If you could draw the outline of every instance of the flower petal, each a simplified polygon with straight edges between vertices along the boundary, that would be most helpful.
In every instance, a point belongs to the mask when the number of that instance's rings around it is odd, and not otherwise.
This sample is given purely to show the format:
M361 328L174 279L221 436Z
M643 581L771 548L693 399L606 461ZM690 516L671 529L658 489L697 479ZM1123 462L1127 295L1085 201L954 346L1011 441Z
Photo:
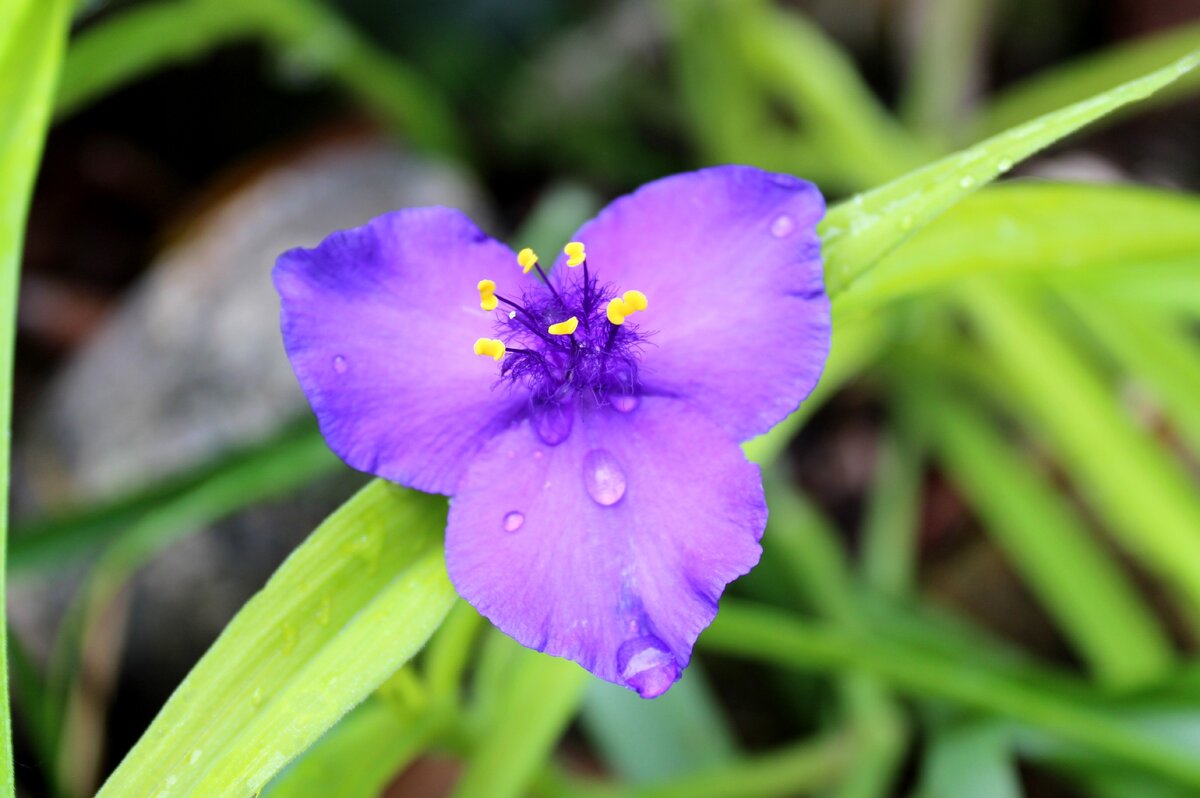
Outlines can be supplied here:
M361 227L332 234L313 249L292 249L279 257L273 276L282 301L283 344L330 447L352 467L425 491L452 493L469 460L494 433L508 426L528 401L521 392L495 387L498 375L494 360L472 354L473 341L494 334L494 316L481 310L477 282L518 270L511 250L483 234L462 212L444 208L417 208L383 215Z
M767 514L758 468L746 461L735 441L695 410L673 399L646 397L632 413L595 409L580 417L569 439L554 447L544 445L524 421L496 438L471 466L451 503L446 540L447 567L458 592L498 627L524 645L574 660L603 679L629 687L648 699L665 692L688 663L695 640L716 614L718 599L727 584L757 564Z
M647 390L686 399L741 441L762 433L793 411L815 386L828 354L830 341L829 302L824 290L817 224L824 212L824 201L814 185L794 177L743 166L721 166L660 179L616 200L574 236L585 244L591 273L622 291L636 288L648 297L649 307L631 319L644 331L654 331L644 354L639 377Z

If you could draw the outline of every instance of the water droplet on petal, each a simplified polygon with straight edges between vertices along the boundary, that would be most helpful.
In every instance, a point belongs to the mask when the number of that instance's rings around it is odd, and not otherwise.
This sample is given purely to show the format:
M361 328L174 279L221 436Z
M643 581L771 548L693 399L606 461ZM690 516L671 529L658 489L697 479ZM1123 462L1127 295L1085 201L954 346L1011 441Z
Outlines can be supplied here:
M202 750L196 749L191 754L189 758L189 764L194 764L199 761L202 754Z
M332 361L332 366L335 372L339 374L343 374L347 372L349 365L347 359L341 355L336 355Z
M624 413L629 413L636 409L640 403L640 399L637 395L629 394L620 394L612 397L610 401L613 408L619 412Z
M573 424L573 418L574 414L572 405L565 403L558 403L544 406L534 411L533 425L537 435L546 445L555 446L563 442L569 437Z
M974 177L968 175L961 178L959 182L960 187L964 189L970 188L974 183Z
M786 213L777 217L772 223L770 229L771 233L777 238L784 238L790 235L795 230L796 224L793 218Z
M1013 161L1005 157L997 163L997 172L1002 174L1007 172L1013 168Z
M523 526L525 519L524 514L518 511L511 511L506 514L503 519L503 528L505 532L513 533L518 531Z
M583 461L583 477L585 488L592 499L602 506L612 506L621 500L626 490L626 476L620 465L612 454L607 449L593 449L585 454Z
M618 672L627 685L636 690L642 698L653 698L662 694L679 678L680 670L674 656L663 641L653 636L643 636L626 641L619 647L617 655Z

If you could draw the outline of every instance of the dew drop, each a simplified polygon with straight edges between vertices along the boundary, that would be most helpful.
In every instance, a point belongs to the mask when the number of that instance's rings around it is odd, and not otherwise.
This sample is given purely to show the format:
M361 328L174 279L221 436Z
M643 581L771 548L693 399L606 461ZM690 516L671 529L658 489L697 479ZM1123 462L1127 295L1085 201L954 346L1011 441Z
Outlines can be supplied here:
M627 484L625 473L613 455L607 449L592 449L586 453L583 460L583 477L585 488L592 499L602 506L612 506L621 500L625 493Z
M525 519L524 514L519 511L510 511L503 517L503 528L505 532L513 533L518 531L523 526Z
M629 413L636 409L640 404L640 398L634 394L620 394L612 397L610 401L613 408L619 412L624 413Z
M196 749L191 754L188 760L189 764L194 764L198 762L202 754L202 750Z
M544 443L550 446L555 446L563 442L569 437L573 424L573 409L571 405L566 403L558 403L544 406L535 412L533 423L536 434Z
M1012 169L1013 163L1011 159L1005 158L996 163L997 172L1001 174L1005 173Z
M654 698L665 692L679 677L680 671L674 656L663 641L651 635L626 640L618 649L617 658L618 671L627 685L637 691L642 698Z
M967 175L962 177L959 183L960 187L964 189L970 188L975 182L973 176Z
M796 224L793 218L789 215L783 214L774 219L771 225L770 230L773 236L777 238L784 238L792 234L795 230Z
M263 702L263 694L261 688L255 688L251 696L251 702L254 707L260 707Z
M339 374L345 374L349 367L347 359L341 355L336 355L332 361L332 366L335 372Z

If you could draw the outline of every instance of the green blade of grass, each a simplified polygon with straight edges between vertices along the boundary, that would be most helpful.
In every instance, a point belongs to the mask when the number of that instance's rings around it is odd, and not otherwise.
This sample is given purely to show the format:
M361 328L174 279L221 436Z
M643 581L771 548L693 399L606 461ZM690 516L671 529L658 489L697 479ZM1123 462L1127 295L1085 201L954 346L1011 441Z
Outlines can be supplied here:
M1117 84L1130 80L1200 50L1200 24L1190 24L1108 49L1034 76L1000 93L982 111L974 129L980 136L990 135L1085 98ZM1194 72L1155 96L1152 102L1156 104L1171 102L1200 89L1200 72Z
M1154 617L1120 569L1113 564L1067 504L1004 441L1002 436L974 409L928 379L910 380L902 387L902 405L937 452L951 480L960 487L981 516L990 535L995 539L1102 683L1123 688L1145 684L1165 674L1174 660L1170 643Z
M1200 265L1200 201L1191 196L1133 186L1097 186L1025 182L994 186L966 199L886 257L835 300L835 311L845 317L867 315L895 299L932 292L962 278L992 273L1051 275L1079 283L1102 279L1109 269L1119 268L1124 273L1152 275L1148 267L1185 258Z
M1189 56L1169 66L995 136L830 209L821 227L826 263L826 283L831 297L842 293L876 265L883 256L957 202L1010 169L1016 163L1122 106L1145 98L1193 71L1200 57Z
M699 639L703 649L756 659L790 669L835 672L851 667L876 675L895 688L915 696L937 699L1051 732L1058 737L1124 763L1195 788L1200 788L1200 765L1191 752L1161 740L1104 709L1099 696L1081 691L1058 691L1049 688L1050 680L1035 684L1027 673L981 662L966 668L961 659L890 641L881 635L857 633L831 624L808 622L783 612L726 600L713 626Z
M446 574L440 542L445 503L375 480L329 518L284 563L261 592L242 609L169 700L152 725L103 786L99 796L155 795L167 788L172 796L251 795L420 649L452 605L455 596Z
M1059 336L1044 315L1035 311L1028 295L989 283L963 292L964 301L990 355L1006 380L1005 398L1015 414L1031 423L1060 457L1068 473L1125 547L1184 598L1192 618L1200 621L1200 505L1194 483L1180 465L1136 426L1100 376Z
M1145 309L1134 308L1106 297L1075 291L1062 291L1059 295L1113 357L1124 373L1144 381L1163 408L1167 416L1194 453L1200 454L1200 354L1200 345L1194 335L1171 319L1163 319ZM1200 254L1198 252L1193 279L1200 283Z
M261 794L262 798L376 798L381 795L391 781L424 747L438 728L438 720L433 714L406 719L381 700L368 700L351 712L311 747L304 755L276 777Z
M521 648L513 641L506 642L519 651L510 665L500 693L493 698L495 711L490 713L491 723L481 731L479 745L470 758L454 793L455 798L519 798L538 774L539 766L549 755L579 706L589 674L573 662Z
M790 108L799 121L803 135L815 147L822 160L836 165L838 184L859 188L892 179L923 164L933 153L917 143L876 98L857 71L851 58L834 41L800 15L758 0L736 0L740 13L729 18L736 44L735 63L746 63L760 83Z
M289 428L264 443L239 451L224 454L196 468L162 482L101 503L23 522L15 526L8 566L11 574L51 566L57 567L131 534L143 539L170 538L185 529L195 529L233 510L306 484L320 476L342 468L310 421ZM134 531L150 525L159 531Z
M948 726L935 734L924 760L919 795L923 798L1021 798L1023 794L1017 773L1012 743L1004 729L993 723L956 723Z
M10 434L12 411L12 380L19 276L25 226L36 171L41 158L68 27L71 4L65 0L11 0L0 5L0 145L0 248L0 387L0 496L7 497L10 480ZM0 796L11 798L15 791L8 689L6 625L0 624ZM4 562L8 529L7 500L0 510L0 563ZM0 617L4 616L5 573L0 573Z

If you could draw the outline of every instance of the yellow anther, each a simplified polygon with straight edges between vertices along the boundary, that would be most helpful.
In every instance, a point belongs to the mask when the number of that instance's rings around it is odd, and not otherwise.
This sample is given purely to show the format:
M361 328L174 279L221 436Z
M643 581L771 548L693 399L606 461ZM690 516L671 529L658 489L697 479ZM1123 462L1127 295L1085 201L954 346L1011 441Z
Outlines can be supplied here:
M625 304L632 308L632 311L642 311L646 310L648 303L647 297L643 292L636 290L629 290L624 293L622 298Z
M572 267L576 267L583 263L586 257L585 247L582 242L575 241L567 244L564 248L564 252L568 257L567 266Z
M619 326L623 324L626 317L635 311L624 302L622 298L614 298L607 304L607 318L613 324Z
M519 264L522 268L524 273L531 271L538 262L538 258L536 254L532 249L527 247L523 249L518 253L517 258Z
M482 310L491 311L495 309L498 304L498 300L494 295L496 286L495 282L489 279L485 279L478 282L477 286L480 296Z
M474 354L492 357L496 361L500 361L506 352L505 344L500 339L478 338L474 344Z
M553 335L572 335L578 327L579 321L577 317L573 316L564 321L550 325L547 331Z

